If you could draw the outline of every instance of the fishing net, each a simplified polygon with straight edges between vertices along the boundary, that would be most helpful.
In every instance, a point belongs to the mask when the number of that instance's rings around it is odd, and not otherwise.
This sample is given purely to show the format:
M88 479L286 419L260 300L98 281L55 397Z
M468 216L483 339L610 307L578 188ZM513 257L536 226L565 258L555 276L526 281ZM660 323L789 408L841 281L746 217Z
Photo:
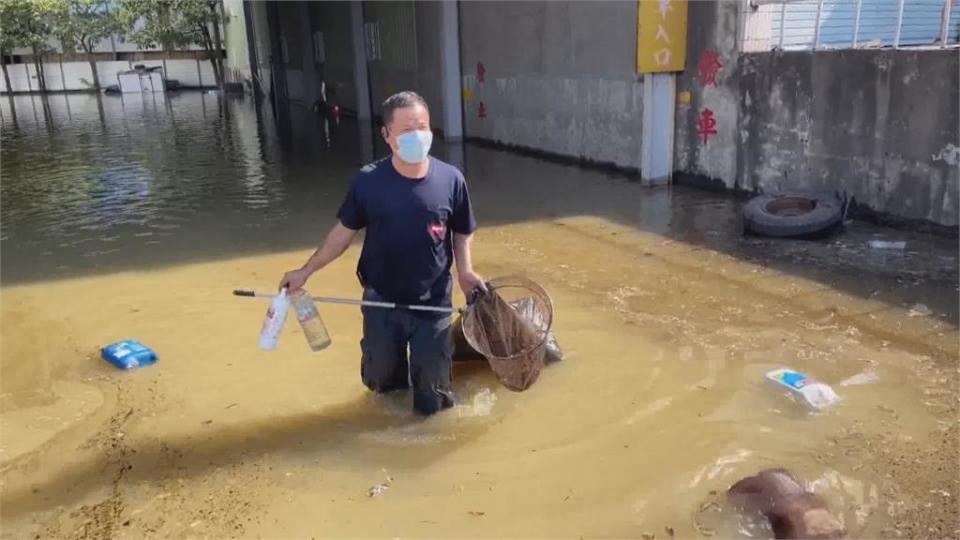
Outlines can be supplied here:
M521 391L530 387L537 379L544 365L548 341L560 352L550 332L553 314L552 301L544 289L532 281L522 277L512 276L490 280L487 292L475 294L471 299L461 321L463 336L471 348L484 356L503 385L512 390Z

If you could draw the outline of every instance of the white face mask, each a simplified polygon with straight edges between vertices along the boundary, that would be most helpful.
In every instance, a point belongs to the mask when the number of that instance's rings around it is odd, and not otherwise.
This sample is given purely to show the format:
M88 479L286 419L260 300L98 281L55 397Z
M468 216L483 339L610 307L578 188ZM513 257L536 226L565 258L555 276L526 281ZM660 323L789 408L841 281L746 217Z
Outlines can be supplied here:
M397 154L403 161L412 164L419 163L427 159L432 143L433 135L431 130L418 130L405 133L397 137Z

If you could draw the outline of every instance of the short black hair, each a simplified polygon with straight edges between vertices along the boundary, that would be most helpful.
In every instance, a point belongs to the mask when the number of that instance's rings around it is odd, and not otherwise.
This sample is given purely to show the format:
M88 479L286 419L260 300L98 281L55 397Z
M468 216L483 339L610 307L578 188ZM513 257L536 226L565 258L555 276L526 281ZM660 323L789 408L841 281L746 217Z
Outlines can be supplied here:
M422 106L429 112L429 108L423 97L412 91L402 91L387 98L382 105L382 120L384 127L392 123L394 111L403 108L412 107L418 104Z

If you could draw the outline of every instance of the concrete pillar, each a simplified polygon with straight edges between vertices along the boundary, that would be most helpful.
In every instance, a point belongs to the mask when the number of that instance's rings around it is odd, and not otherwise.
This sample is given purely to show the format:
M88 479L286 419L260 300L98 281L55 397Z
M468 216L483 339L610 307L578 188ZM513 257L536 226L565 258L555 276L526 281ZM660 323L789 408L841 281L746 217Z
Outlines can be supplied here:
M440 2L441 82L441 90L443 114L443 127L444 137L450 141L455 141L463 138L463 128L459 23L459 15L458 2L454 0L444 0Z
M252 37L247 38L256 60L252 59L251 71L258 81L264 93L268 94L272 93L272 80L271 63L272 49L268 11L265 2L244 2L245 14L247 9L251 15L248 20Z
M645 74L643 82L643 94L641 156L641 175L644 182L653 185L667 184L671 181L673 166L675 98L675 75L671 73Z
M319 84L313 52L313 43L312 28L308 2L300 1L298 7L299 13L302 49L301 54L301 60L305 95L306 93L305 105L310 108L319 96Z
M363 8L362 1L350 2L351 31L353 58L353 73L357 107L356 111L360 136L361 150L361 158L365 163L373 161L375 150L374 139L380 135L372 125L371 98L364 29Z
M371 118L371 102L366 49L364 35L363 7L361 2L350 2L351 18L351 35L352 39L354 80L356 91L357 115L360 122L369 122Z

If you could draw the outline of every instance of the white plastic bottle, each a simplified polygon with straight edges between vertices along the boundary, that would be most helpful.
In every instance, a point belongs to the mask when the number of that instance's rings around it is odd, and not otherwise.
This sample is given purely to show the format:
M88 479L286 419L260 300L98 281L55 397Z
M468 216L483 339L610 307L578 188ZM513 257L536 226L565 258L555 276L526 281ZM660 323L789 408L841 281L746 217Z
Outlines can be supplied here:
M267 311L265 319L260 333L259 342L260 349L267 351L271 351L275 349L282 329L285 323L290 304L285 287L273 300Z
M766 378L777 385L788 389L803 402L814 410L823 410L839 401L839 397L830 386L815 380L803 374L790 369L781 368L768 372Z

